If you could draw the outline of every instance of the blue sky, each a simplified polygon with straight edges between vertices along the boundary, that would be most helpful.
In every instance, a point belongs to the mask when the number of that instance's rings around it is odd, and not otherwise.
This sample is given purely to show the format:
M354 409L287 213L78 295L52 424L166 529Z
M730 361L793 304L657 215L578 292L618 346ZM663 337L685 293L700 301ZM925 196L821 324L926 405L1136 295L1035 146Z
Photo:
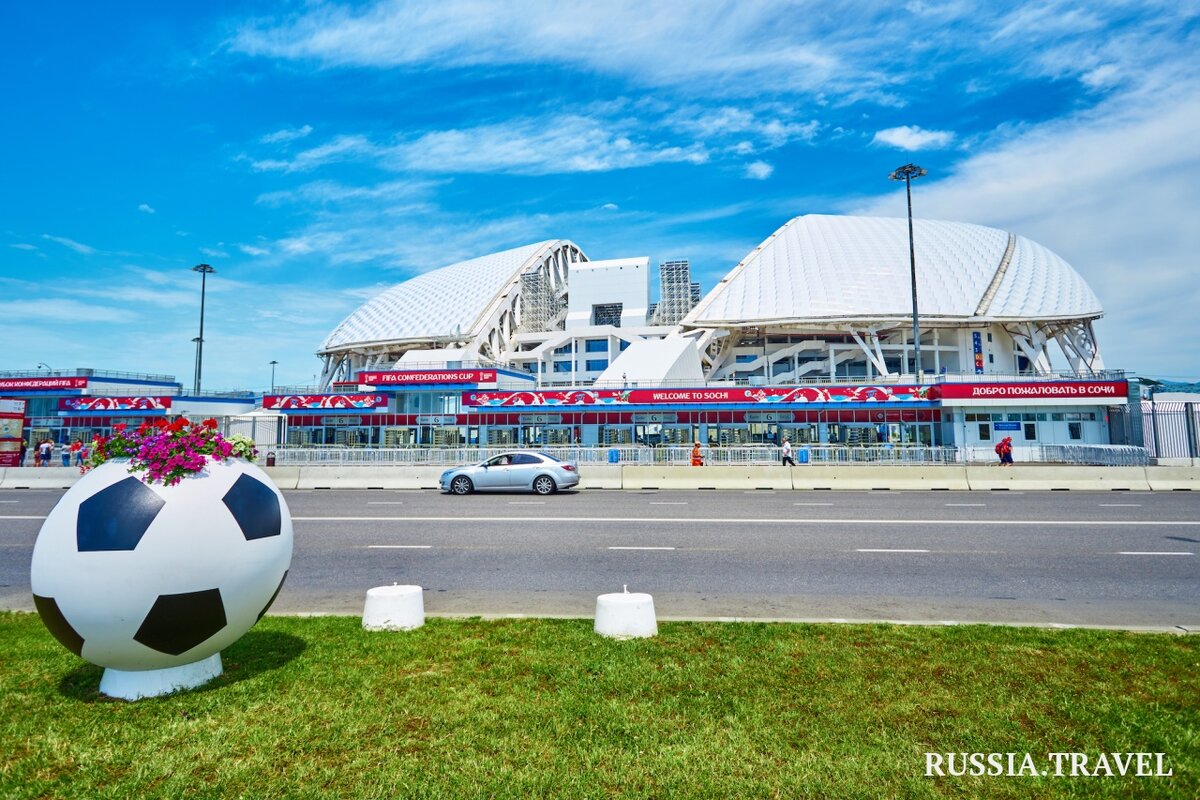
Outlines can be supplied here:
M1198 2L1027 3L945 2L525 2L504 4L443 0L437 3L97 3L7 4L0 27L3 102L0 246L0 369L89 367L173 374L190 387L199 302L198 262L213 264L206 318L204 388L266 388L275 359L279 384L307 384L319 370L313 352L331 329L367 297L415 273L546 238L570 238L594 259L648 254L653 261L688 256L706 289L787 219L803 213L904 214L902 187L885 180L891 169L913 160L931 172L914 186L916 215L993 225L1031 237L1059 253L1088 279L1107 311L1097 330L1107 365L1156 376L1200 378L1200 15Z

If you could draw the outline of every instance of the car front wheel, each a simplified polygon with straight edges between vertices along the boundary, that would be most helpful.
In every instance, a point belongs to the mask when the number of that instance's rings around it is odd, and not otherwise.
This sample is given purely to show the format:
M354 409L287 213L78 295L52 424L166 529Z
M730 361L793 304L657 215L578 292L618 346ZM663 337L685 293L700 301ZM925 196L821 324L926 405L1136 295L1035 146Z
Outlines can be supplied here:
M473 490L473 485L470 479L465 476L458 476L451 480L450 489L453 494L460 495L470 494Z
M543 475L536 478L533 483L533 491L540 495L548 495L554 492L556 488L556 484L552 478L546 475Z

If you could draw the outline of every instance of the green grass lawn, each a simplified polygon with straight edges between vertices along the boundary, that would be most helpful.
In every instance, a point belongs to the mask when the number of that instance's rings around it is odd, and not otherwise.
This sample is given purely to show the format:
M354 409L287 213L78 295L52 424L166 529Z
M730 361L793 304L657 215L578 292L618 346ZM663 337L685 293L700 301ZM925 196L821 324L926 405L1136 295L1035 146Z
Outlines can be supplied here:
M35 615L0 612L0 797L615 797L1200 797L1200 637L974 626L934 628L849 625L666 623L656 639L618 642L597 638L587 620L434 620L411 633L364 633L357 618L267 618L223 655L226 674L199 691L130 703L99 696L100 669L75 658L50 638ZM1050 752L1165 752L1174 777L924 777L926 752L1031 752L1042 768Z

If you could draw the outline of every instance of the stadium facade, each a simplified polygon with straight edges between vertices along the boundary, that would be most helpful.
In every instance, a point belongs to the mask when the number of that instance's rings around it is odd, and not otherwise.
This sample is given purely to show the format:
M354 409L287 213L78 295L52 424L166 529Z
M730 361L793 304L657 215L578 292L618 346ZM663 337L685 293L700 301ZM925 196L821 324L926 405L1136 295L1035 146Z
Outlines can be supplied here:
M1082 277L1058 255L1025 237L979 225L929 220L914 221L922 363L914 363L907 222L903 219L810 215L791 219L752 251L703 297L684 260L664 261L659 268L659 301L652 305L648 257L593 261L571 240L545 241L436 269L390 288L352 312L322 343L322 395L269 398L266 404L297 415L292 436L301 441L339 440L312 407L352 391L374 406L372 432L340 433L341 441L377 444L679 444L698 440L711 445L781 441L853 444L983 445L1007 434L1025 443L1107 443L1114 440L1107 408L1126 404L1129 390L1122 375L1105 369L1094 328L1104 309Z
M0 380L0 394L29 397L35 412L27 424L61 421L54 437L105 430L114 421L165 413L271 414L286 418L286 438L293 444L384 446L461 446L687 444L697 440L708 445L777 444L786 436L797 444L988 447L1006 435L1020 445L1131 443L1127 380L1104 366L1093 325L1104 309L1082 277L1058 255L1025 237L976 224L914 220L921 363L915 364L907 221L903 219L810 215L791 219L751 251L705 294L683 258L658 263L658 301L651 303L652 263L647 256L593 260L569 239L549 240L451 264L390 287L349 314L320 344L320 384L249 398L186 398L160 380L134 380L120 392L102 393L115 374L77 381L68 389L27 383L38 375ZM132 407L129 395L141 392L143 408Z

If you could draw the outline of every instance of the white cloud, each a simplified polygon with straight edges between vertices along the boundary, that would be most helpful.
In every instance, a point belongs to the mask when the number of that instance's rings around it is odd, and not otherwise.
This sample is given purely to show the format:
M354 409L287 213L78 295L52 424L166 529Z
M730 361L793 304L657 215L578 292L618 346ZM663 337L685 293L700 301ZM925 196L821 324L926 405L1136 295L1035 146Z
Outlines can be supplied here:
M156 213L155 209L146 203L142 203L136 208L141 212L152 215Z
M1061 255L1076 268L1097 293L1107 313L1097 330L1107 365L1163 374L1197 374L1200 365L1187 343L1200 340L1200 282L1195 276L1196 253L1200 251L1200 199L1193 176L1200 173L1200 146L1194 132L1200 127L1200 80L1172 74L1151 76L1155 91L1127 92L1076 116L1022 129L1013 137L970 156L948 176L931 175L914 188L914 211L918 216L980 223L1026 235ZM904 216L903 191L860 206L859 213Z
M240 251L248 255L257 257L262 256L269 255L270 251L267 249L245 244L236 245Z
M289 142L306 137L313 132L313 128L309 125L303 125L302 127L291 129L282 129L261 137L260 142L267 144Z
M24 243L15 243L8 246L15 249L30 251L35 251L39 249L35 245Z
M826 50L821 37L803 35L812 29L811 16L772 2L747 2L722 6L719 21L684 2L666 2L649 7L635 0L616 0L599 5L585 0L529 0L524 3L479 5L475 0L448 0L434 4L413 4L397 0L383 0L370 6L349 8L321 3L309 5L303 13L281 20L256 20L241 27L227 44L236 51L254 55L316 61L328 66L404 67L432 63L445 67L539 63L573 64L605 73L632 74L657 85L676 85L701 79L736 90L746 77L770 75L793 86L819 87L837 70L838 58ZM795 28L795 35L779 36L780 28Z
M925 130L917 126L902 126L878 131L874 135L872 143L910 151L925 149L940 149L950 144L954 138L954 132L944 131Z
M1086 73L1081 77L1081 81L1086 85L1094 89L1103 88L1118 83L1121 78L1119 70L1115 65L1109 64L1104 64Z
M302 152L289 160L253 161L254 169L290 172L309 171L336 159L367 159L393 171L440 173L460 172L535 175L604 171L670 162L704 163L709 158L705 148L697 144L682 146L649 144L635 140L618 125L605 124L590 118L569 115L545 119L515 119L501 124L429 132L410 140L380 146L359 135L341 135L330 142Z
M229 252L216 248L202 247L198 250L203 255L214 258L229 258Z
M602 205L601 208L602 210L611 211L615 211L619 210L619 207L616 203L609 202Z
M134 320L137 316L125 307L116 308L108 306L88 304L68 299L35 298L18 301L0 302L0 317L12 317L42 319L60 319L75 322L126 322Z
M278 191L261 194L256 199L257 204L272 206L300 202L328 205L365 200L376 201L392 201L425 197L444 182L435 180L403 180L389 181L368 186L353 186L334 181L311 181L293 190Z
M744 177L756 180L764 180L770 177L774 171L774 166L764 161L756 161L747 164L745 168Z
M43 234L42 239L55 242L75 251L82 254L88 255L96 253L96 249L90 246L86 245L65 237L55 236L47 234Z
M344 160L352 160L356 158L375 155L379 150L365 137L356 135L339 136L324 144L299 153L291 159L275 159L253 160L250 165L257 171L303 172L312 170L329 163Z

